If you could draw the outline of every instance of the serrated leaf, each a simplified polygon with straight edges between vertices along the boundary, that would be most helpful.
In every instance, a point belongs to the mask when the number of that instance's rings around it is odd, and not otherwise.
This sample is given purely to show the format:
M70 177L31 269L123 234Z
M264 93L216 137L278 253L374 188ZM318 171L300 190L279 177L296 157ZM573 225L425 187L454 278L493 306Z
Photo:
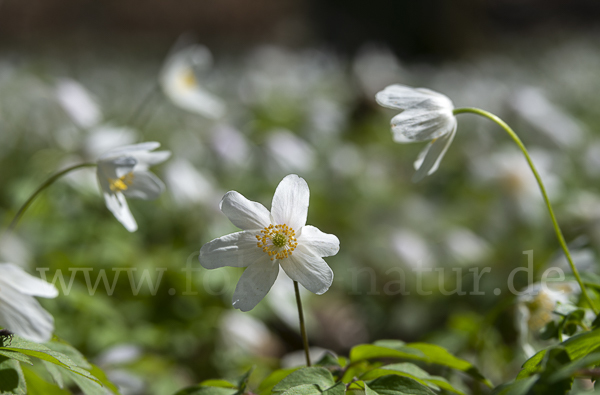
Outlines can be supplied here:
M4 357L0 357L0 394L27 395L27 387L23 372L18 361L17 360Z
M114 395L120 395L120 393L118 389L115 384L114 384L109 380L104 371L97 366L93 364L92 363L92 368L89 372L100 381L104 387L108 388Z
M71 370L62 368L63 372L62 373L68 377L76 383L76 384L85 395L106 395L106 390L98 381L94 380L90 380L83 376L74 372Z
M56 383L58 387L63 388L64 388L64 381L62 375L57 366L51 363L46 361L42 361L47 371L50 375L55 383Z
M8 358L17 360L17 361L26 363L30 365L34 365L33 364L29 358L29 357L21 353L5 350L0 350L0 355L1 355Z
M396 375L387 375L365 383L365 394L396 395L404 395L408 394L413 395L436 395L432 390L412 379ZM369 392L366 391L368 387Z
M323 395L342 395L346 393L346 387L344 383L340 382L338 383L332 387L324 391L323 390Z
M294 387L305 384L313 384L318 386L321 391L325 390L331 387L335 384L332 374L326 369L319 367L308 367L297 370L286 377L273 388L272 393L275 394L282 394L286 391Z

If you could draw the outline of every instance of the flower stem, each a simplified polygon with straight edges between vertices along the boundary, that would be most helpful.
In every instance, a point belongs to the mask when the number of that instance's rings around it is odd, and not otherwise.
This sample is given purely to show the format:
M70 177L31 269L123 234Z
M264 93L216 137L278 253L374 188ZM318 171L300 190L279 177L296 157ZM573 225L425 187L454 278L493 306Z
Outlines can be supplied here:
M303 343L306 359L307 368L311 366L311 363L309 351L309 345L305 325L303 312L298 283L297 281L294 281L294 286L298 309L300 325L301 334L303 341Z
M455 115L463 113L472 113L487 118L502 127L519 147L523 153L536 179L543 197L553 224L556 235L563 251L567 259L571 269L582 291L582 294L593 311L598 315L598 310L592 301L586 289L578 271L573 261L561 230L557 221L544 185L538 172L526 148L516 133L501 119L495 115L486 111L476 108L461 108L453 110Z
M96 166L96 163L81 163L83 164L74 165L67 168L53 175L37 188L37 189L20 208L11 222L7 229L7 233L13 231L21 217L37 196L39 194L45 189L51 185L57 180L64 175L74 170L85 167L91 167Z

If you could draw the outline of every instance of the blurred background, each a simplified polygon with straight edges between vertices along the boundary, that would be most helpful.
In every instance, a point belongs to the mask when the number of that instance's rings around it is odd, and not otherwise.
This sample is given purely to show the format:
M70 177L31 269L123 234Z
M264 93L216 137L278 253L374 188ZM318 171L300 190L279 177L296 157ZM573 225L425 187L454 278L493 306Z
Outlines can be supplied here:
M83 272L76 273L72 287L53 300L41 301L56 319L56 333L106 370L126 394L165 394L209 378L232 377L255 365L257 379L280 367L303 363L293 288L283 275L268 296L249 314L231 308L231 297L241 269L202 270L196 258L202 244L236 230L217 207L225 191L234 190L268 207L278 182L290 172L305 177L312 191L308 223L340 237L341 253L327 260L336 275L332 288L321 297L304 293L311 345L344 355L353 345L385 338L438 343L474 363L496 383L513 378L526 356L524 344L543 345L535 333L523 333L523 320L506 285L510 271L527 263L523 250L534 250L534 281L550 266L566 267L534 181L521 154L499 127L485 120L462 114L457 137L437 172L420 183L412 184L413 163L423 146L394 144L388 122L396 113L377 106L373 95L391 83L425 87L447 94L457 106L477 106L501 116L516 130L531 151L582 271L595 273L600 242L600 117L597 110L600 105L600 3L593 0L412 1L272 0L168 1L0 0L0 211L4 226L41 181L68 164L94 160L112 146L157 140L173 157L153 169L168 187L158 201L129 201L140 230L129 234L106 209L92 170L81 170L56 183L31 206L16 231L0 240L0 261L17 263L37 275L36 268L46 268L49 281L59 269L68 284L74 268L89 268L92 285L104 268L111 286L115 268L145 269L158 288L133 294L128 276L119 277L112 292L101 284L91 296ZM473 270L488 267L493 271L479 285L486 295L443 295L461 281L464 291L473 289ZM429 296L416 293L417 269L431 270L421 281ZM515 279L517 289L528 285L525 274ZM410 295L400 293L402 281Z

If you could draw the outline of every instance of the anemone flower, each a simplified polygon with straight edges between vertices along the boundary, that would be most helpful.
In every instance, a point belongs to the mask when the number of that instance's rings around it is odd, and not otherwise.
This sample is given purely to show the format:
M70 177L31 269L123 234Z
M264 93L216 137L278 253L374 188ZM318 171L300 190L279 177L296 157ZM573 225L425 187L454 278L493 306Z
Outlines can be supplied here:
M393 109L400 110L399 114L392 118L391 123L394 141L401 143L409 143L427 141L431 141L420 154L414 164L417 171L413 177L413 181L417 182L436 171L440 163L455 135L457 127L457 121L453 113L454 107L452 101L445 95L423 88L414 88L396 84L387 87L376 94L376 101L382 106Z
M103 193L107 207L129 232L137 231L137 224L131 213L125 197L147 200L156 199L164 189L164 183L147 169L151 166L160 163L168 159L171 153L167 151L149 152L161 146L158 142L146 142L113 149L102 155L97 164L97 177Z
M33 296L48 298L53 298L57 296L58 292L54 285L30 275L16 265L9 263L0 263L0 326L26 339L37 342L44 342L49 341L54 330L54 319L37 301Z
M164 92L174 104L181 108L201 115L211 119L217 119L222 117L225 112L225 104L221 99L214 95L203 87L198 78L196 73L198 68L208 68L212 62L212 57L209 50L205 47L200 45L192 45L169 56L163 68L160 78L160 83Z
M220 208L233 224L242 229L242 231L218 238L204 245L200 251L200 263L204 268L213 269L226 266L246 268L237 285L233 297L233 306L243 311L250 311L262 300L271 288L278 275L280 266L289 277L315 294L322 294L328 290L333 280L333 272L322 258L335 255L339 249L339 241L336 236L324 233L315 227L306 224L309 201L309 189L305 180L296 175L288 175L279 184L274 194L270 213L262 204L250 201L234 190L226 193L220 204Z

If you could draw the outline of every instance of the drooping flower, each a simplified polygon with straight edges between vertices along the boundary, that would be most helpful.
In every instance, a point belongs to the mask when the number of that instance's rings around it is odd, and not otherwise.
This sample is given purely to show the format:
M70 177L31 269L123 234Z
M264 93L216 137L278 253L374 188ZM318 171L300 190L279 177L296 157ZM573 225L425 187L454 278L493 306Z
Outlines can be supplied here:
M129 209L126 198L134 198L146 200L156 199L164 189L164 183L152 173L148 171L149 167L167 160L171 153L167 151L149 152L161 146L159 142L146 142L138 144L121 147L111 150L100 157L97 164L97 177L103 193L107 207L129 232L137 231L137 224Z
M392 118L391 123L394 141L401 143L408 143L426 141L431 141L420 154L414 164L417 171L413 177L413 181L417 182L436 171L442 159L455 135L457 127L457 121L453 113L454 106L451 100L445 95L423 88L413 88L397 84L389 86L376 94L376 99L379 104L388 108L400 110L399 114Z
M54 330L54 319L37 301L33 296L48 298L58 297L58 291L54 285L30 275L16 265L9 263L0 263L0 326L26 339L37 342L44 342L49 341Z
M222 117L225 112L225 104L221 99L205 89L198 80L196 73L198 68L209 68L212 62L212 57L210 52L206 47L199 45L194 45L176 52L168 57L161 73L160 80L162 88L165 93L174 104L188 111L194 112L211 119L217 119Z
M233 297L233 306L243 311L250 311L261 301L271 288L278 275L280 266L291 279L296 281L315 294L322 294L328 290L333 280L333 272L322 258L335 255L339 249L339 241L336 236L324 233L315 227L306 224L309 201L309 189L305 180L296 175L288 175L279 184L274 195L270 213L262 204L250 201L234 190L226 193L220 204L221 211L242 231L218 238L206 244L201 248L199 257L201 265L209 270L226 266L246 268L237 285Z

